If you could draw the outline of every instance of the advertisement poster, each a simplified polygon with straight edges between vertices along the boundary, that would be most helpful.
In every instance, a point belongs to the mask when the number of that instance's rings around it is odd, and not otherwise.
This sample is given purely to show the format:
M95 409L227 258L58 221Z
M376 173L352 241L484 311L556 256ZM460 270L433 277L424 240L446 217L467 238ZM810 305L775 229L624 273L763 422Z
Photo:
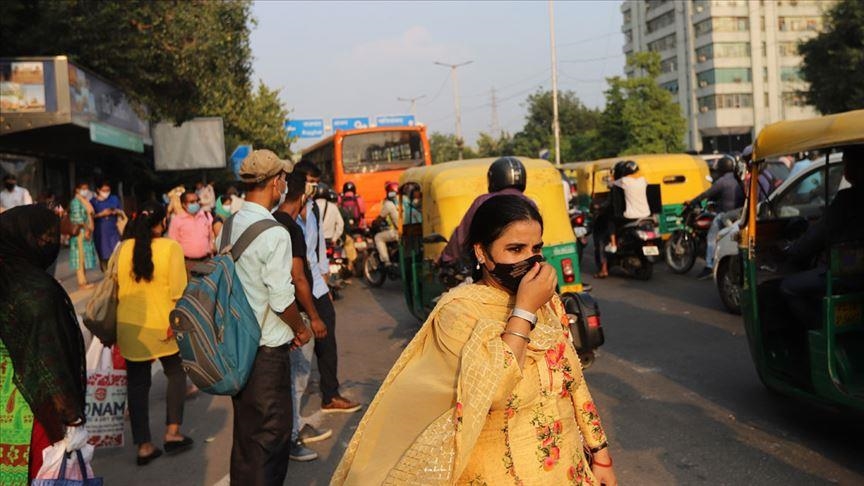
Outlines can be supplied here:
M96 122L126 131L133 135L138 137L144 142L151 143L149 123L137 114L122 91L88 72L70 63L68 69L70 100L73 123L86 128L90 127L91 122Z
M5 112L13 113L20 112L46 112L45 78L42 62L9 62L0 64L0 107Z

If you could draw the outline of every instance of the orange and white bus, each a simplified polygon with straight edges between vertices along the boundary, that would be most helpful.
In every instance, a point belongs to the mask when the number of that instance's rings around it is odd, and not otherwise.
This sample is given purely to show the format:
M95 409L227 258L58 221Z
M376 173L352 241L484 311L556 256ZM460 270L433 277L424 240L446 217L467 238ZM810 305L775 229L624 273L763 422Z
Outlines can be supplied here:
M315 163L323 171L321 180L340 192L344 183L350 181L356 185L358 194L363 197L366 207L365 220L370 223L379 214L382 200L385 196L384 186L387 181L398 182L400 176L407 168L431 165L430 148L425 126L408 126L404 127L387 127L365 128L339 131L308 148L302 150L302 159Z

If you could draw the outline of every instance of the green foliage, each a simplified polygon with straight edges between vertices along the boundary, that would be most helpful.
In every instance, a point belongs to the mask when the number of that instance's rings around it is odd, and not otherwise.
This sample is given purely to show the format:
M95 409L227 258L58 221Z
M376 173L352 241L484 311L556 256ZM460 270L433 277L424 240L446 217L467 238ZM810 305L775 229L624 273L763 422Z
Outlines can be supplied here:
M587 160L593 157L598 125L601 114L599 110L587 108L572 91L559 92L558 103L561 143L561 161L565 162ZM538 91L528 96L526 102L527 108L526 123L522 130L513 137L513 153L524 156L537 157L541 149L554 150L554 136L552 128L553 112L551 91Z
M678 104L674 102L670 93L658 85L656 79L660 72L660 56L654 52L639 52L629 56L628 65L645 74L626 79L616 76L608 79L609 88L606 92L606 105L599 128L598 156L609 157L626 154L649 153L670 153L684 151L683 139L686 128L686 121L682 115Z
M515 154L515 149L512 137L507 132L502 132L496 140L492 135L481 132L477 141L477 153L478 157L495 157Z
M453 134L443 134L439 132L433 132L429 138L431 152L433 164L456 160L458 159L458 148L456 136ZM477 158L476 152L468 146L463 146L463 159Z
M841 0L827 12L825 30L817 36L800 44L799 51L803 58L801 68L802 78L810 84L805 94L809 101L823 114L843 112L864 107L864 3L859 0Z
M178 0L149 1L45 0L4 0L0 5L0 56L49 55L66 54L73 61L96 72L121 88L136 102L148 107L151 119L181 122L197 116L222 116L229 150L241 142L269 148L285 156L289 148L282 126L286 113L277 93L260 84L256 92L250 79L252 58L250 44L251 4L249 0L230 1Z

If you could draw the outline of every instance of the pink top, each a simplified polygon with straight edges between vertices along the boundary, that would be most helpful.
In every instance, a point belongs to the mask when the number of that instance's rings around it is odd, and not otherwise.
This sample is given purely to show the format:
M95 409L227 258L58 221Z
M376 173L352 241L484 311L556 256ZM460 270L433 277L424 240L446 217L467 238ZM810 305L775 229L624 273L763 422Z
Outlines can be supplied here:
M184 211L177 214L171 219L168 233L168 237L178 242L182 248L185 257L196 259L206 257L211 254L212 244L212 216L204 210L197 212L194 216Z

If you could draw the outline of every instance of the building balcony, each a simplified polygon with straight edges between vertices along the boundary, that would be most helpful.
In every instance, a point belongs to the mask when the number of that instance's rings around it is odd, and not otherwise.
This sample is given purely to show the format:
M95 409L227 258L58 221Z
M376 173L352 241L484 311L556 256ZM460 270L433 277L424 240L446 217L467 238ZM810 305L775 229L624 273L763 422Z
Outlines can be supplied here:
M698 126L701 134L707 136L733 135L737 134L748 133L752 130L754 123L753 108L721 108L699 112L698 119Z

